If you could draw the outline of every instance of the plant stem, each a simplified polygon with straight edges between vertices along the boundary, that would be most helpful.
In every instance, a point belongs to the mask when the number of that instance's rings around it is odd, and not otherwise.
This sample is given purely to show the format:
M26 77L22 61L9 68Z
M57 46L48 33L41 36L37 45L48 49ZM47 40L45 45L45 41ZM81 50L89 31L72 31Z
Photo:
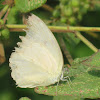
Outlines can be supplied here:
M89 48L95 52L97 52L99 50L90 42L83 36L78 32L75 33L78 38L80 38L80 40L86 44Z
M4 15L7 10L9 6L7 5L1 10L0 15L0 19L1 19L3 15Z
M63 33L61 32L65 33L71 31L69 32L74 31L87 31L96 32L100 32L100 27L81 27L69 26L70 27L62 26L48 26L49 29L53 32ZM9 29L25 29L28 27L25 25L10 25L6 24L6 28L7 26ZM14 31L15 30L13 30L13 31Z
M45 4L41 7L48 11L53 12L53 8L50 6L46 4Z
M68 30L77 31L87 31L100 32L100 27L82 27L68 26L69 27L63 26L49 26L49 27L52 31L59 32L67 32Z
M8 14L9 14L10 10L10 8L8 8L7 12L4 17L3 19L4 23L6 22Z
M27 27L27 25L21 25L9 24L11 25L7 24L6 23L6 27L10 28L13 29L11 28L18 29L26 29Z
M25 24L26 26L27 22L27 21L25 17L25 14L22 15L22 20L23 24Z
M5 53L3 45L3 44L0 40L0 65L5 62L6 58L5 57Z
M73 61L72 57L67 49L67 48L65 44L62 36L58 36L60 37L58 38L60 43L60 45L62 49L62 50L64 53L70 65L71 65Z

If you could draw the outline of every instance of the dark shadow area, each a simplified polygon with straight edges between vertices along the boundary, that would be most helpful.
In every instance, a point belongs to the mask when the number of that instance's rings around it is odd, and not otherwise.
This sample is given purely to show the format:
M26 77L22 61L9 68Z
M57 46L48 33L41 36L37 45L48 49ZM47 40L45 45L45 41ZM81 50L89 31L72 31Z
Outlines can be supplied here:
M89 74L95 76L100 77L100 70L92 70L88 72Z
M100 26L99 22L100 24L100 19L99 21L100 17L100 13L97 11L91 11L89 12L83 16L83 18L81 22L80 22L82 26L86 26L93 27L91 26L99 27ZM95 16L96 16L96 17L95 18ZM98 22L97 23L97 21L98 21Z

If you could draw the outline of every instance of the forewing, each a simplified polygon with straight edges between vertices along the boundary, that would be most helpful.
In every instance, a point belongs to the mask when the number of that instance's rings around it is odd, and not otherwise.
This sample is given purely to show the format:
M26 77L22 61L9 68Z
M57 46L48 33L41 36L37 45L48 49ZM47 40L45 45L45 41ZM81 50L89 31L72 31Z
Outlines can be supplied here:
M51 53L54 59L55 59L58 66L54 66L54 67L58 67L58 70L61 70L63 65L63 59L61 51L59 46L53 34L48 28L45 24L41 19L34 15L33 15L29 17L28 21L29 27L27 28L29 28L27 32L27 38L33 37L33 39L34 41L39 43L45 45L45 46Z

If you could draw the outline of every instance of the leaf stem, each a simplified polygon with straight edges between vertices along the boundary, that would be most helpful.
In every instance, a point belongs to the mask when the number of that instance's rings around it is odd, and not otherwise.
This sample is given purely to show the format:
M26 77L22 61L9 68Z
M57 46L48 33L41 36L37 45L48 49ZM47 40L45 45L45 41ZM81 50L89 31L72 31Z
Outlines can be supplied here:
M73 26L67 26L69 27L63 26L49 26L49 27L52 31L61 32L67 32L68 30L77 31L87 31L100 32L100 27L79 27L75 26L77 27Z
M45 4L41 6L43 7L41 8L43 8L48 11L53 12L53 8L50 6L46 4Z
M60 37L58 38L60 43L60 45L62 49L62 50L64 53L70 65L72 64L73 60L73 59L67 48L65 44L62 36L58 36Z
M3 19L4 23L6 22L8 14L9 14L10 10L10 9L9 7Z
M65 33L70 31L68 30L73 31L87 31L96 32L100 32L100 27L81 27L69 26L70 27L62 26L48 26L51 31L54 32L63 33L61 32ZM18 29L25 29L28 27L25 25L14 25L16 24L13 25L9 24L11 25L6 24L6 28L7 27L10 29L15 29L15 30ZM13 31L14 31L14 30L13 30Z
M10 5L7 5L1 10L0 15L0 19L1 19L3 15L4 15L7 10L9 6Z
M11 28L22 29L26 29L27 27L27 25L22 25L24 24L20 25L10 24L11 25L7 24L6 23L6 28L7 26L10 30L10 28L13 29Z
M3 45L3 44L0 40L0 65L5 62L6 58L5 57L5 53Z
M75 33L78 38L81 38L79 39L83 42L91 49L95 52L99 51L98 50L94 45L83 36L78 32Z

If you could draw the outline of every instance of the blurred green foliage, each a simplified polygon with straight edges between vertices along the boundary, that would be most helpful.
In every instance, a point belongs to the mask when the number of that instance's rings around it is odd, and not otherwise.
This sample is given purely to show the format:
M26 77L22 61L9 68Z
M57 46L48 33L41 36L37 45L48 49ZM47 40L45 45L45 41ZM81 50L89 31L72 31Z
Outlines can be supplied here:
M11 77L11 71L9 65L9 58L12 51L16 45L16 44L19 40L20 42L19 35L25 35L25 33L19 32L20 33L14 32L10 32L6 29L7 32L5 32L5 29L0 30L0 41L1 39L4 45L6 57L6 61L4 64L0 65L0 100L18 100L22 97L28 97L32 100L67 100L65 99L72 100L84 100L87 98L100 98L100 94L95 94L96 92L100 92L96 90L98 89L100 84L98 80L100 79L100 71L98 70L93 69L93 70L86 73L84 73L78 77L76 76L70 78L72 82L73 83L66 84L66 82L61 82L61 86L59 83L58 89L58 93L64 92L62 93L66 94L69 93L75 94L77 92L79 93L76 97L76 95L60 96L52 96L42 95L44 93L40 91L39 92L43 93L41 94L34 93L34 89L24 89L16 87L15 83ZM38 8L46 2L46 0L42 0L44 1L40 4L38 2L36 6L34 2L32 2L36 0L25 0L23 1L19 0L15 0L15 5L12 6L9 15L8 15L6 24L22 24L22 14L27 12L28 14L30 11L35 14L44 20L45 23L49 25L69 25L92 26L96 26L100 27L100 19L99 21L100 15L100 4L99 6L97 2L100 0L95 0L95 2L91 2L91 0L47 0L46 4L50 5L54 9L52 13L47 11L42 8ZM75 34L67 33L61 33L63 37L65 43L67 47L73 58L77 58L91 56L94 52L89 48L76 37ZM85 37L99 48L100 48L100 39L98 40L88 35L84 33L86 32L83 33ZM48 89L49 93L53 94L53 92L56 92L56 84L55 84L53 89L51 85ZM5 0L1 0L0 3L0 9L1 9L5 6L1 3ZM80 96L80 94L81 90L80 90L79 86L84 90L82 96ZM59 34L55 33L54 33L55 36L58 40ZM28 3L29 2L35 5L34 6L30 6L30 9ZM65 64L69 63L68 62L65 57L65 54L64 56ZM88 94L86 89L90 89L91 91L88 91ZM93 94L96 97L92 97ZM91 64L96 64L92 62ZM92 91L92 90L94 86L94 90ZM2 33L1 35L1 31L3 31ZM100 58L100 55L99 57L97 60ZM42 89L40 88L42 90L43 90L44 86ZM77 66L80 65L79 63ZM99 61L97 63L99 64Z
M94 6L94 2L91 2L91 0L60 0L59 7L58 4L55 8L54 13L53 11L53 16L56 18L60 18L61 22L66 23L66 22L72 25L74 25L81 21L84 14L86 14L90 9L91 11L93 4Z
M4 1L5 0L0 0L0 10L5 6L2 4Z

